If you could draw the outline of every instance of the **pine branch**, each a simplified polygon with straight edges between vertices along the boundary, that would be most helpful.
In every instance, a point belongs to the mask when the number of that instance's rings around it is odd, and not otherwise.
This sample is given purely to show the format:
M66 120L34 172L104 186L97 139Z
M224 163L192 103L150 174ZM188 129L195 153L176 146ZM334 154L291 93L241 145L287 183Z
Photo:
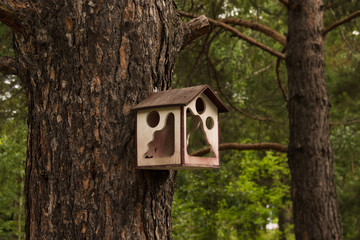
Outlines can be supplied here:
M237 37L246 41L252 45L253 45L269 53L274 56L278 57L282 59L285 59L285 55L280 52L273 49L268 46L263 44L252 38L242 33L236 29L225 23L220 21L209 18L207 18L209 22L216 26L220 27L232 33ZM181 15L187 17L195 18L198 16L182 11L176 11Z
M360 123L360 119L356 119L358 120L354 120L343 122L329 122L330 126L339 125L343 125L341 126L356 124Z
M15 63L15 62L14 58L10 57L1 57L0 60L0 72L4 74L10 74L17 75L18 73Z
M204 39L203 43L202 48L197 57L187 78L186 77L187 82L186 86L191 86L192 80L192 78L194 74L198 68L198 65L200 61L201 56L207 52L208 51L208 47L220 33L220 31L218 31L210 37L211 34L209 32L207 35Z
M214 64L210 58L209 54L210 53L206 52L206 58L214 74L213 73L217 86L217 88L220 94L224 97L231 107L235 109L236 111L249 118L260 121L272 121L272 119L270 118L265 118L254 116L239 108L233 104L229 98L225 95L220 86L220 83L218 78L216 69ZM210 73L209 74L210 76Z
M280 43L284 46L286 45L286 38L278 32L264 25L257 23L241 19L233 18L227 18L223 19L219 19L219 21L228 24L232 24L249 28L265 34L266 35L274 39Z
M15 31L19 32L24 36L26 37L27 35L26 30L21 20L16 13L15 10L8 5L4 3L0 3L0 21L7 25Z
M351 52L355 53L356 52L356 48L355 50L352 45L351 45L346 37L342 28L339 28L339 29L341 36L341 37L344 41L346 45L347 45ZM335 21L336 22L339 20L336 17L336 15L332 8L329 9L331 13L332 14Z
M328 27L323 30L323 36L326 36L327 33L339 26L346 23L359 16L360 16L360 10L358 10L353 13L341 19Z
M219 151L228 150L236 150L240 151L249 150L259 150L257 151L271 150L279 152L287 153L288 149L288 146L282 144L276 143L265 142L263 143L251 143L247 144L233 143L224 143L219 145ZM202 156L210 152L210 149L211 148L207 147L192 153L191 155L194 156Z
M185 37L185 46L189 44L196 39L201 36L209 32L210 30L210 25L208 20L205 15L202 15L198 17L193 19L186 23L186 25L188 29L188 33Z
M288 102L288 98L284 87L281 80L280 71L280 66L281 60L282 59L278 58L276 64L276 72L278 84L281 90L283 96L286 102ZM286 48L284 48L282 52L285 52Z

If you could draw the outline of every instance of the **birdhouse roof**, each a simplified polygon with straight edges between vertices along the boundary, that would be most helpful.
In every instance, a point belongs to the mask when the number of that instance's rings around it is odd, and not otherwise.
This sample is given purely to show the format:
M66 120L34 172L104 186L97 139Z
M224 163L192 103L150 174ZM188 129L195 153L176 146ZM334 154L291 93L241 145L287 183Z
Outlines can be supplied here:
M141 109L161 107L180 106L186 106L202 93L203 93L215 104L218 109L219 113L224 112L228 112L229 110L225 105L217 96L211 88L207 85L199 85L199 86L177 89L168 90L166 91L156 92L152 94L147 98L135 106L133 109L137 110Z

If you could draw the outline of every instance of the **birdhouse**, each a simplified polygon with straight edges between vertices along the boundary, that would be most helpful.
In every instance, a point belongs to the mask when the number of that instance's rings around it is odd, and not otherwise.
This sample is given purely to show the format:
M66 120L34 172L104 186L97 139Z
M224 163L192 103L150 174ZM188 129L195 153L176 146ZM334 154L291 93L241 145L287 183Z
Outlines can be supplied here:
M136 135L137 147L137 168L144 169L186 169L215 168L219 168L219 129L218 124L219 120L218 115L223 112L228 112L227 108L208 85L203 85L192 87L158 92L154 93L133 108L137 111ZM210 150L206 156L193 156L192 153L196 150L208 147Z

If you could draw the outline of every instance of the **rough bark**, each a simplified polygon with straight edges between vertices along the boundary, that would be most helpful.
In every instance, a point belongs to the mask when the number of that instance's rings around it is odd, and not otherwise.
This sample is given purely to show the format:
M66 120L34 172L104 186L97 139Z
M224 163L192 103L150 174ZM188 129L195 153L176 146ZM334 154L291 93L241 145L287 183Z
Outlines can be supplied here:
M17 74L17 71L15 62L14 58L10 57L1 57L0 60L0 72L4 74Z
M330 144L329 125L329 99L326 87L324 61L324 41L322 32L324 6L321 0L289 0L288 39L287 45L288 53L286 62L288 71L289 101L290 138L288 153L289 163L292 179L292 196L296 239L342 239L342 230L339 218L337 196L334 180L332 149Z
M169 88L177 54L183 45L186 29L177 15L171 1L159 0L142 1L138 0L119 1L113 0L85 1L42 1L31 1L30 8L21 18L30 23L27 29L28 37L24 38L22 34L15 33L15 50L18 72L27 89L29 114L28 123L28 146L26 170L26 239L171 239L171 206L174 184L174 171L147 171L135 169L135 113L130 110L133 106L155 90L163 90Z

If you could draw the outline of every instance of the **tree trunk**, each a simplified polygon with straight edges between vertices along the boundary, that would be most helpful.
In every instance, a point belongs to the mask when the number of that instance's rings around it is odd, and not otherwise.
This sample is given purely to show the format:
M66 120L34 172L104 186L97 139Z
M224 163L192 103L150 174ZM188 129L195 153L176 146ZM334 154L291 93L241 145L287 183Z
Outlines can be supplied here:
M147 171L135 169L135 114L130 108L155 90L165 90L170 86L176 57L183 44L185 27L177 15L171 1L161 0L142 1L138 0L118 1L114 0L72 1L29 1L20 18L26 25L28 35L24 37L19 33L15 33L15 52L20 76L27 88L29 114L28 123L28 146L26 172L26 239L171 239L171 208L175 175L173 171Z
M312 239L317 240L342 239L342 230L339 217L337 196L334 178L333 161L329 130L329 110L330 104L325 82L324 39L322 34L323 14L324 7L321 0L289 0L288 38L287 49L288 49L287 64L288 73L290 136L288 155L292 179L292 196L296 239Z

